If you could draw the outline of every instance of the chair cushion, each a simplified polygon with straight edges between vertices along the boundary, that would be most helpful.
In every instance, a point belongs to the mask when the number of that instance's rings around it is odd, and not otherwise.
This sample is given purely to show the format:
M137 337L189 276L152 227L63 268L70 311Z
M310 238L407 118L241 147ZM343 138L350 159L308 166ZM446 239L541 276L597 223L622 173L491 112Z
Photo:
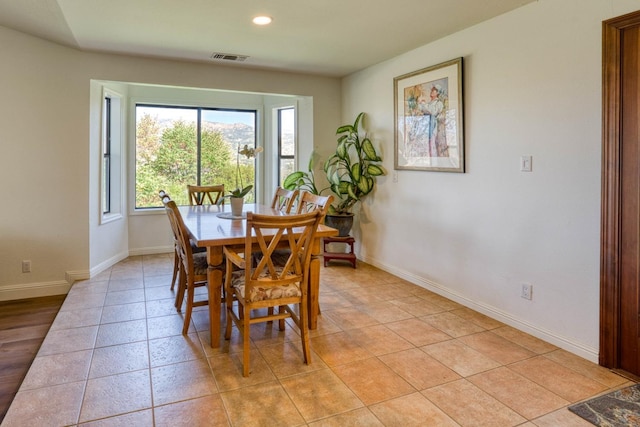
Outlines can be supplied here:
M206 252L204 253L193 253L194 267L194 275L207 275L208 271L208 267L207 256ZM224 272L226 269L226 264L224 261L219 267L220 270Z
M231 286L235 288L237 293L244 297L246 301L253 302L292 297L300 297L301 295L299 282L278 286L252 287L251 294L248 296L245 295L245 274L244 270L239 270L232 273L232 281ZM268 273L261 275L262 276L267 277Z
M208 268L206 253L199 252L201 253L193 253L194 267L194 275L206 275Z

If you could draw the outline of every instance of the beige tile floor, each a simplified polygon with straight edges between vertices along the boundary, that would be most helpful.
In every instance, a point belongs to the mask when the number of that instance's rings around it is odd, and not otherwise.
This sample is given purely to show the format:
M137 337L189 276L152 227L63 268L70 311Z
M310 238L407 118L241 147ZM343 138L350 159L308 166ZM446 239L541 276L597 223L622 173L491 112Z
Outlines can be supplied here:
M241 377L241 341L234 327L234 335L218 349L211 349L208 339L208 313L204 307L196 310L188 335L181 335L182 317L173 307L173 294L169 287L172 259L168 254L128 258L91 280L74 284L1 426L234 426L591 426L565 408L570 404L628 384L627 380L592 363L364 263L356 269L337 264L322 269L321 315L318 329L312 332L313 364L303 365L298 334L288 323L284 332L269 324L252 326L251 377Z

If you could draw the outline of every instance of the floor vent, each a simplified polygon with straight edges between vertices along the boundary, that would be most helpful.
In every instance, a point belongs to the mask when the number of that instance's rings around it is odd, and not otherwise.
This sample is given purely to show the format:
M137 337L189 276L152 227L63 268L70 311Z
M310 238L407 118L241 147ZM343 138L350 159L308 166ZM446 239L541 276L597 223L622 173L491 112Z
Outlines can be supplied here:
M223 60L241 62L245 61L248 57L249 56L232 54L222 53L216 53L212 54L211 59L218 60Z

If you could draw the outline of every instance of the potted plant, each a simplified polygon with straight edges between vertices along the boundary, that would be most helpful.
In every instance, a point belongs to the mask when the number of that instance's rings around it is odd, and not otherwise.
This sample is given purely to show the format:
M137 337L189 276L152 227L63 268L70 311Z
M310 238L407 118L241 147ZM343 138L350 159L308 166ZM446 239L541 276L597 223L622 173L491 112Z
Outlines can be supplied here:
M341 237L348 235L352 225L353 217L352 210L355 204L374 189L376 176L385 175L385 171L380 164L382 160L378 155L370 139L365 134L361 137L359 128L366 113L362 112L357 116L353 125L348 124L339 127L336 132L338 136L336 152L324 163L324 169L331 189L340 199L329 211L325 220L328 225L339 229Z
M221 204L225 198L229 198L230 200L232 215L238 217L242 215L244 197L253 189L253 185L243 186L243 183L240 165L240 155L244 156L248 159L254 158L259 153L263 151L263 147L252 148L245 144L244 147L238 147L236 159L236 188L219 199L218 204Z
M283 183L283 187L289 190L293 190L298 189L307 191L313 194L319 195L330 187L323 188L322 190L318 190L315 179L314 167L316 154L314 151L310 158L307 171L294 171L286 177Z
M317 188L313 168L313 155L310 160L307 172L299 171L294 172L285 179L283 186L289 189L299 188L319 194L328 189L337 195L337 200L330 208L325 220L326 224L339 230L341 237L348 236L352 225L353 217L352 209L361 199L372 191L375 185L375 177L386 174L384 168L379 164L382 160L378 155L371 141L365 134L361 136L360 127L366 113L362 112L357 116L353 125L349 124L341 126L336 130L337 140L336 152L324 162L323 168L330 186L319 191Z

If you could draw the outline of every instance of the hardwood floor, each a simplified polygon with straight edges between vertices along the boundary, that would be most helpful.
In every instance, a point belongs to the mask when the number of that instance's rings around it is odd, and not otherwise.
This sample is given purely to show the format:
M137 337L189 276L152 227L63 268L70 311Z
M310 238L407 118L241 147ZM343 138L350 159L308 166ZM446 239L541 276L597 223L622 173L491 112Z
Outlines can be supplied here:
M44 339L66 296L53 296L0 302L0 423L3 419Z

